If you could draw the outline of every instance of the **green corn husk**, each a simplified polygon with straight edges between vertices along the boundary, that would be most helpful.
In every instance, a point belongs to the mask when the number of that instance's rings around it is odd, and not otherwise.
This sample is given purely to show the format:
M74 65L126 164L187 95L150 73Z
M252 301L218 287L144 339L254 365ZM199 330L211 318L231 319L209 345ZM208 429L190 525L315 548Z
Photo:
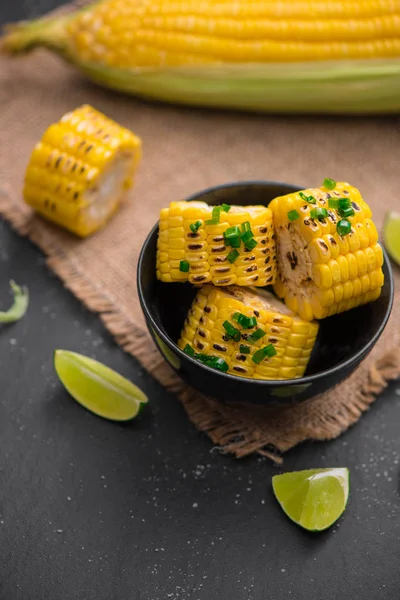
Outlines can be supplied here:
M45 47L61 56L76 67L91 80L105 87L142 97L177 104L259 112L345 114L359 115L397 113L400 109L400 61L396 59L383 59L267 64L232 64L220 66L118 69L99 64L83 62L76 56L66 32L65 25L76 13L58 18L43 19L8 27L6 34L0 42L0 50L10 55L28 52L37 47Z

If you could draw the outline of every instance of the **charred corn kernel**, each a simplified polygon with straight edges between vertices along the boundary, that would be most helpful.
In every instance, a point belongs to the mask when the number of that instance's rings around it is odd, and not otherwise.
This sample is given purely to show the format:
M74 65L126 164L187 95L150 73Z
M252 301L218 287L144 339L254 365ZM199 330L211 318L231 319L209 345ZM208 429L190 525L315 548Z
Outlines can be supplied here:
M141 140L132 133L89 106L85 105L66 115L57 123L50 126L34 149L25 175L24 196L25 201L44 217L82 237L86 237L104 225L118 208L124 193L133 183L133 179L141 154Z
M231 206L229 211L220 210L218 223L211 223L213 207L203 202L182 202L171 202L169 209L163 209L160 214L160 225L157 256L157 276L159 280L167 282L174 281L188 281L194 284L202 284L210 282L217 286L226 286L234 284L241 286L265 286L276 282L276 247L271 210L262 206ZM252 248L247 248L241 237L248 222L256 245ZM232 227L238 227L234 232L237 237L238 247L225 244L224 234ZM179 263L182 259L190 264L188 273L179 271ZM238 254L234 261L229 260L230 253L234 248ZM197 222L202 223L194 232L190 226ZM180 256L175 259L178 248Z
M321 319L371 301L379 297L384 278L382 270L383 258L382 249L378 242L377 230L371 218L371 210L362 198L358 190L346 183L337 183L334 190L319 188L305 190L301 193L295 193L275 199L269 206L272 210L276 234L278 267L279 277L275 285L276 294L284 300L287 306L304 320ZM348 198L355 215L349 217L351 228L349 235L341 236L337 231L337 224L340 219L337 209L331 208L328 203L336 198ZM311 218L310 211L317 207L328 209L328 216L322 219ZM298 219L291 221L286 214L291 210L295 210L301 215ZM310 204L305 199L312 196L316 202Z
M210 285L205 285L199 291L187 316L178 344L182 350L188 343L195 352L223 358L229 366L229 373L245 377L260 379L284 379L304 376L318 332L318 323L303 320L292 312L274 296L264 290L234 286L220 288ZM251 360L256 351L270 344L274 347L276 354L257 363ZM234 316L237 312L247 317L255 317L257 322L254 328L247 329L239 325ZM240 339L234 340L227 332L226 326L227 321L240 332ZM240 353L241 344L250 347L250 353ZM260 329L264 335L258 339L253 339L252 335Z
M262 111L303 112L350 112L355 113L398 112L400 105L398 90L400 71L396 60L400 55L400 0L305 0L301 1L263 0L259 1L215 0L104 0L71 14L22 23L10 28L1 43L2 50L12 54L26 52L41 45L75 65L96 82L114 89L175 102ZM324 64L330 60L329 70Z

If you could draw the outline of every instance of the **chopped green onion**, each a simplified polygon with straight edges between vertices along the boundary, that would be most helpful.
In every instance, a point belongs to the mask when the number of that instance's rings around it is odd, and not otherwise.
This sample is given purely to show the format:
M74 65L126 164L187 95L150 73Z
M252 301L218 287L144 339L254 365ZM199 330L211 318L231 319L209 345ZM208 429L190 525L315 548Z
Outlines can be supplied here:
M29 302L29 296L27 288L18 286L14 281L10 281L10 286L14 296L14 301L11 307L6 311L0 311L0 323L11 323L17 321L22 318L25 314L27 310Z
M253 238L244 244L245 246L248 250L253 250L257 245L257 241Z
M232 319L236 321L239 325L245 329L249 329L254 327L257 325L257 321L255 317L254 316L250 317L238 312L235 312L232 317Z
M223 203L221 206L221 209L225 212L229 212L231 208L231 206L227 204Z
M229 366L227 362L222 358L218 357L214 362L212 365L212 367L223 372L227 372L229 368Z
M271 344L268 345L256 351L252 357L253 362L257 364L261 363L267 356L269 358L277 354L275 347Z
M337 224L337 231L340 236L344 236L350 233L351 229L351 223L346 219L341 219Z
M240 255L238 251L235 249L233 249L227 256L227 260L232 264L235 262Z
M184 353L192 357L195 357L195 351L189 344L185 344L187 345L184 348Z
M197 233L197 232L200 227L202 223L202 221L197 221L194 223L190 224L190 228L193 233Z
M246 231L241 234L241 238L242 242L246 245L250 240L254 238L254 236L251 230L247 230L249 231Z
M344 218L348 218L355 215L355 211L354 210L351 206L345 209L339 208L338 211L339 215Z
M184 260L183 259L180 263L179 270L182 272L189 272L190 268L190 264L188 261Z
M349 198L339 198L339 208L344 210L351 207L351 202Z
M224 233L224 241L225 245L229 245L233 248L239 248L240 246L240 230L238 226L232 226L227 229Z
M241 344L239 348L240 353L245 354L250 354L251 350L251 348L249 346Z
M324 219L328 217L328 213L327 209L323 208L315 208L310 211L310 214L311 218L322 219Z
M299 217L300 216L297 210L292 210L287 213L288 219L291 221L297 220Z
M263 330L259 328L253 332L247 339L250 343L253 343L259 340L265 336L266 334L267 333Z
M242 232L251 231L251 225L248 221L241 224L241 228Z
M336 181L332 179L328 178L325 178L323 182L323 186L327 189L331 190L335 189L336 185Z
M229 321L224 321L223 326L229 337L230 338L237 342L240 340L241 335L239 330L232 325Z
M299 192L299 194L300 198L308 203L315 204L316 202L315 198L312 196L306 196L303 192Z
M339 199L335 198L332 198L328 199L328 204L329 208L334 209L336 209L335 210L339 208Z
M212 217L210 220L206 220L205 223L208 225L218 224L220 221L220 217L221 207L219 206L214 206L212 210Z

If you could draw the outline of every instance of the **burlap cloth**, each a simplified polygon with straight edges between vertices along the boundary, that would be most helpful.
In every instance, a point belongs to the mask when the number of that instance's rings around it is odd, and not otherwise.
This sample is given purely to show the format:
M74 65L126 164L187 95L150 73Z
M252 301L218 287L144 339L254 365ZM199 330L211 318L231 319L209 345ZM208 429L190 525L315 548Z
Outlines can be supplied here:
M46 253L49 265L69 289L92 310L96 311L122 348L133 355L167 388L177 394L195 426L209 435L215 445L239 457L258 452L279 460L282 453L307 439L319 440L334 438L356 422L390 380L400 375L399 345L400 327L400 309L397 292L391 321L379 343L354 375L333 391L299 405L282 408L258 408L228 407L196 393L181 381L159 355L146 331L138 301L135 281L137 258L145 237L158 218L159 210L171 201L185 197L208 186L236 180L274 179L306 186L318 185L325 176L348 181L360 188L373 209L377 226L381 227L385 210L399 208L400 181L399 176L400 131L398 118L365 119L263 116L195 110L146 103L94 87L59 58L38 50L34 55L12 60L0 57L0 212L20 234L27 236ZM144 157L130 201L105 229L83 242L34 216L22 202L21 193L24 172L31 150L49 124L82 103L88 103L130 128L143 139ZM395 269L397 284L400 278L399 270Z

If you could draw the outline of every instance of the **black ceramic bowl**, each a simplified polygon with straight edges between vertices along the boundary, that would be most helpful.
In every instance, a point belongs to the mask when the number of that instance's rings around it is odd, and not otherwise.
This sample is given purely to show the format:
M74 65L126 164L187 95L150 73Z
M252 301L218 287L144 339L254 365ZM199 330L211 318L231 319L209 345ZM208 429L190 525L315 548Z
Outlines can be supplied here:
M253 380L222 373L206 366L184 354L176 344L186 315L196 293L195 289L188 283L161 283L156 278L156 249L158 230L157 224L149 234L143 246L138 263L138 289L141 306L150 332L163 357L186 382L203 393L224 401L247 402L262 404L303 400L330 389L350 375L371 350L382 333L390 315L393 301L393 280L390 264L386 254L384 265L385 282L380 298L375 302L323 320L321 324L317 342L304 378L283 381ZM228 184L208 189L189 198L204 201L210 204L252 205L257 204L268 205L273 198L298 190L298 187L281 183L257 181Z

